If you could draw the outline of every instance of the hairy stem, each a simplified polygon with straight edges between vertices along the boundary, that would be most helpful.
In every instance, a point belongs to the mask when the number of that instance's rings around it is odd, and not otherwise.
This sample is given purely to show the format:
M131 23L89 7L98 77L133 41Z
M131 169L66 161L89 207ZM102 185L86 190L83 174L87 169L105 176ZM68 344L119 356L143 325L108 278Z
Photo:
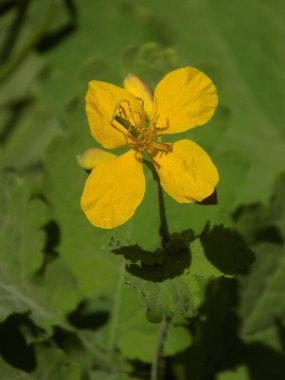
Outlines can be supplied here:
M167 220L163 192L160 182L159 178L158 177L156 181L157 185L158 197L159 208L160 222L160 226L159 231L162 241L162 246L165 247L169 240L169 233Z
M165 342L167 337L168 331L171 321L171 317L164 317L162 322L157 344L157 345L151 370L151 376L150 380L158 380L162 379L163 369L164 365L163 354ZM166 213L163 192L160 181L160 179L156 171L154 165L150 162L145 160L143 161L151 170L154 178L157 184L157 189L159 210L160 222L159 233L161 237L162 246L164 249L167 245L170 237L169 232Z
M154 358L152 365L151 372L151 380L158 380L162 379L164 361L162 359L164 348L165 343L167 336L171 320L171 319L172 318L168 317L163 319L157 344L157 345Z
M124 282L125 263L123 262L122 262L118 279L113 307L111 313L110 326L107 352L108 358L111 362L114 351L116 342L116 337L118 325L119 316L121 301L122 293Z
M160 225L159 229L159 233L161 237L162 245L163 249L166 246L169 241L169 232L166 214L165 205L162 187L161 186L159 177L152 163L148 161L144 160L143 162L149 167L157 184L158 203L159 207Z

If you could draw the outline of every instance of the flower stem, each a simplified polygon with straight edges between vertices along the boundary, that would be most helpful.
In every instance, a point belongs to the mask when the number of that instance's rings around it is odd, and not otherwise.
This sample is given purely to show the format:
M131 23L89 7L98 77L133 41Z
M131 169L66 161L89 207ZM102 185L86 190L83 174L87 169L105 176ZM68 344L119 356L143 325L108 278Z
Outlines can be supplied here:
M122 293L123 289L124 282L125 264L123 261L120 267L120 271L116 288L116 293L115 291L114 298L113 307L111 313L110 326L108 343L107 354L109 360L111 363L113 356L116 342L116 338L119 319L119 314L120 310Z
M150 380L158 380L162 379L162 377L164 366L163 353L164 347L168 332L171 321L171 317L164 317L162 322L157 344L157 345L151 370L151 376ZM168 226L164 200L163 191L161 186L160 179L156 171L154 165L150 162L145 160L143 161L151 170L154 178L157 184L158 203L159 207L160 222L159 233L161 237L162 248L166 248L169 241L170 236Z
M151 380L158 380L162 379L163 367L164 362L162 359L165 341L167 337L168 332L171 320L171 318L169 317L165 317L162 322L162 323L158 340L154 358L152 365L151 372Z
M159 177L152 163L148 161L144 160L144 162L151 170L154 178L157 184L158 203L159 207L160 225L159 229L159 233L161 237L162 245L163 249L165 247L169 241L169 232L166 214L163 192L160 181Z
M158 199L159 205L160 225L159 231L162 241L162 245L164 248L169 241L169 233L167 219L166 215L164 198L162 189L159 178L158 178L156 182L157 182Z

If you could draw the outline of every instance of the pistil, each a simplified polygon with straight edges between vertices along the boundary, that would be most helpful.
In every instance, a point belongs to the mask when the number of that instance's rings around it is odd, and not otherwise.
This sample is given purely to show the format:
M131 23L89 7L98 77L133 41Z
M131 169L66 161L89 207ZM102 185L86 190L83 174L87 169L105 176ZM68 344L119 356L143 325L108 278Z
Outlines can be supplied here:
M167 154L172 151L172 144L155 141L160 135L158 132L167 128L158 128L156 127L158 116L154 117L153 121L148 122L145 118L144 104L143 99L137 98L141 103L141 111L133 111L128 100L121 100L115 108L113 116L110 124L121 133L123 133L126 139L126 143L133 149L142 154L145 149L151 157L155 157L158 153ZM120 127L124 127L123 131ZM118 123L118 126L114 123Z
M130 122L130 121L115 113L113 115L113 120L115 120L129 132L130 132L132 136L137 137L141 134L140 133Z

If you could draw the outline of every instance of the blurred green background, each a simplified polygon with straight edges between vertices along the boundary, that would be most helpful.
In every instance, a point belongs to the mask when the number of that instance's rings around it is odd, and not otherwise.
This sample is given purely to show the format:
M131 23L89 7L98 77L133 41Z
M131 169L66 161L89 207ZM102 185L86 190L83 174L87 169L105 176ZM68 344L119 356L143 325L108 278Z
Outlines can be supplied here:
M285 199L285 52L284 1L252 0L248 1L212 0L0 0L0 338L0 379L106 380L149 379L161 328L160 321L170 315L174 316L165 342L162 378L182 380L281 380L285 378L285 275ZM219 106L212 120L206 125L173 137L177 140L185 136L200 144L209 153L219 170L218 204L213 206L181 205L165 195L166 211L174 245L191 243L191 266L183 255L170 263L160 262L159 214L156 210L156 189L151 174L146 172L148 193L132 220L111 232L91 227L80 208L79 201L87 174L76 165L76 155L97 144L90 135L84 108L84 98L89 80L96 79L122 85L123 77L130 72L141 77L152 89L165 73L182 66L195 66L210 76L218 89ZM185 276L190 267L191 278Z

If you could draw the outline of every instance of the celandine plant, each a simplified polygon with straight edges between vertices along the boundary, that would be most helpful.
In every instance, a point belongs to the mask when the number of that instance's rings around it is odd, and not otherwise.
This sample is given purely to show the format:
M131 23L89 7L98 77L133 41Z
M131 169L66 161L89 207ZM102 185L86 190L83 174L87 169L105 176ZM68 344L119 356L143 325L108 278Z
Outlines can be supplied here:
M90 129L93 136L104 148L111 149L128 146L129 150L119 156L104 150L92 148L77 157L79 165L91 172L86 181L81 200L81 207L92 225L106 229L111 229L121 225L130 219L143 199L145 191L145 178L143 170L143 163L151 168L158 186L158 198L161 224L159 231L162 238L162 246L153 255L153 260L141 252L141 267L135 272L128 269L131 276L126 281L142 292L146 306L148 319L153 322L163 322L151 371L151 380L160 379L160 365L164 344L172 317L178 311L182 317L191 315L194 303L190 289L194 280L194 287L198 286L194 279L182 278L190 264L189 240L185 233L169 235L162 188L179 203L201 202L213 193L218 181L218 171L206 152L194 142L188 139L168 143L162 140L163 135L179 133L203 124L211 119L218 102L216 89L210 78L194 67L184 67L168 73L157 85L153 95L144 82L134 75L128 75L124 81L124 89L102 81L90 81L86 99L86 108ZM161 289L157 284L172 281L167 283L165 288ZM131 254L129 248L123 255L128 258ZM209 267L202 262L203 272ZM158 293L162 293L161 300L156 298ZM148 262L144 268L144 259ZM153 270L148 271L153 263ZM155 311L151 310L155 304Z

